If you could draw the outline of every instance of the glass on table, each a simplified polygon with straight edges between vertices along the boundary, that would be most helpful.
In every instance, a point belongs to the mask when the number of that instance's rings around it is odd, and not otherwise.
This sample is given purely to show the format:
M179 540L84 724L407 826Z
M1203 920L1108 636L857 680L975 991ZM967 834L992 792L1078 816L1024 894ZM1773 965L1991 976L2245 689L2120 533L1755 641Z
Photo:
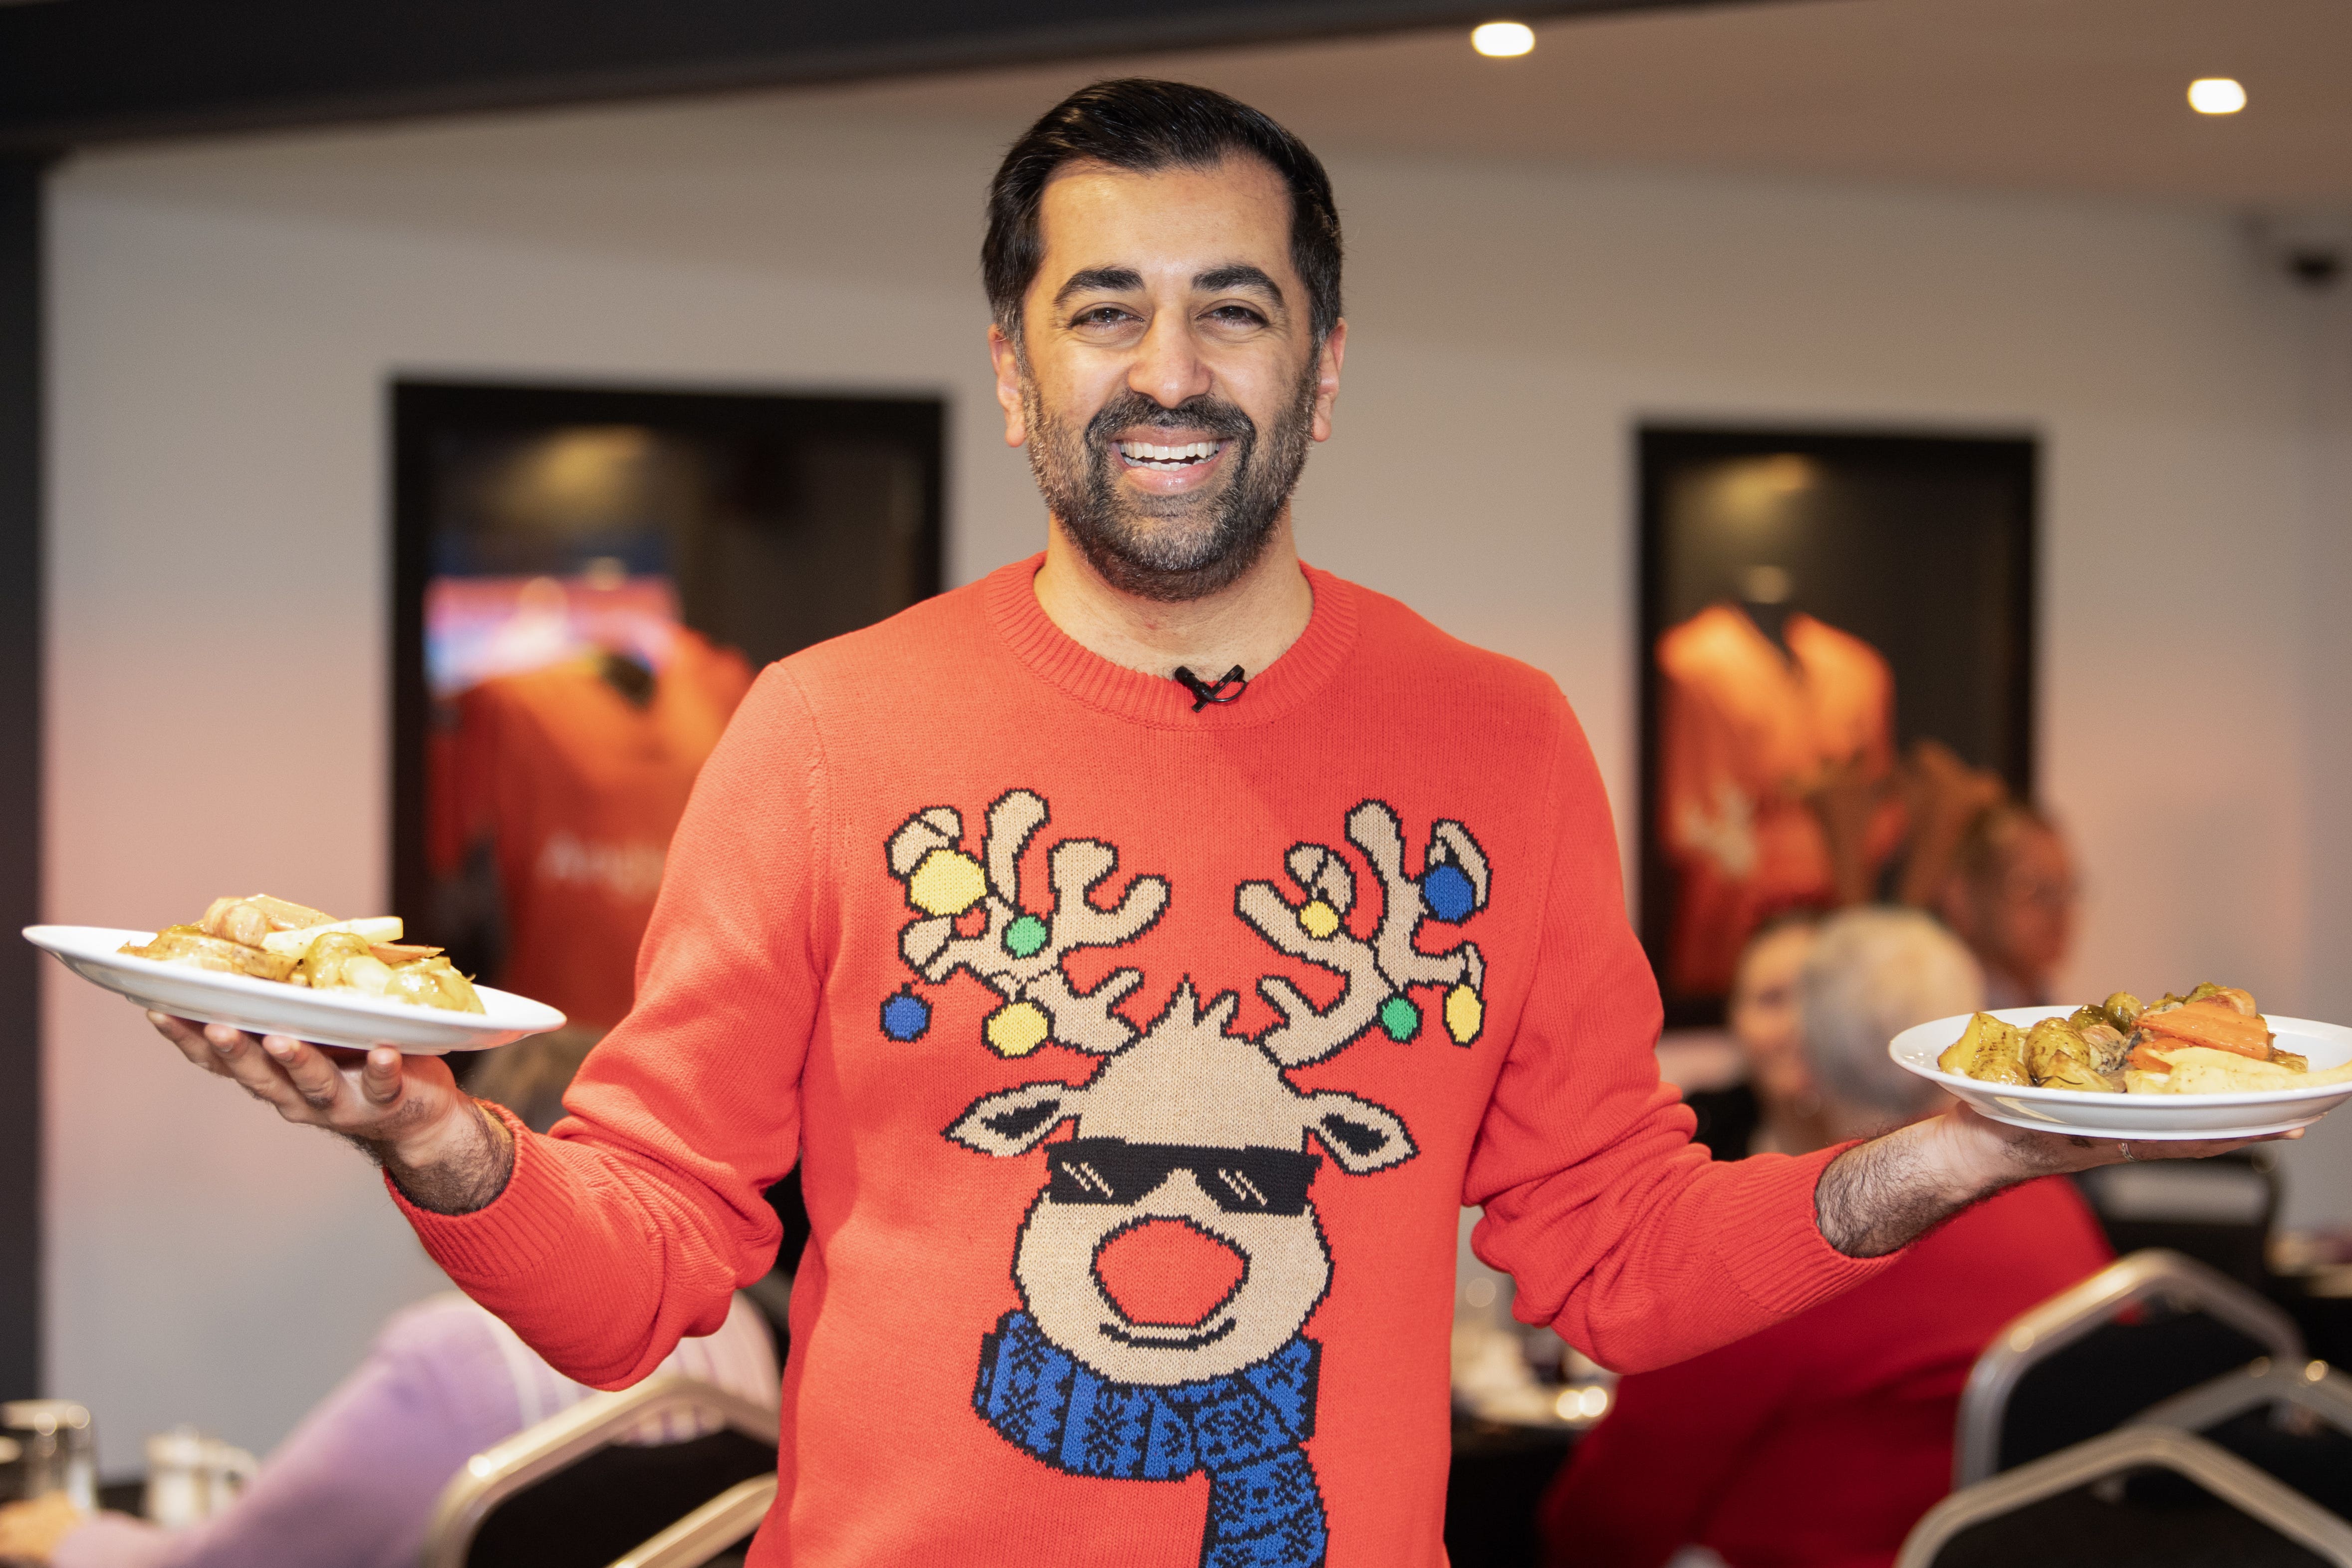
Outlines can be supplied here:
M79 1403L58 1399L34 1399L0 1403L0 1429L19 1451L14 1466L16 1480L16 1498L29 1502L54 1494L62 1494L76 1508L88 1514L98 1508L94 1435L89 1412Z

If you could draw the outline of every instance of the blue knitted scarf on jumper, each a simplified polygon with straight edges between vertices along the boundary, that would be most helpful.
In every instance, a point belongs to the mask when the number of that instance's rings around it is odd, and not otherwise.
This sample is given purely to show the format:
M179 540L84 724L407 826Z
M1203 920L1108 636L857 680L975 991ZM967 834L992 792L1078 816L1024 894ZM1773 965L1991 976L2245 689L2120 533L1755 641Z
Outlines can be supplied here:
M1202 1568L1314 1568L1325 1561L1328 1530L1313 1468L1298 1445L1312 1435L1319 1347L1297 1335L1272 1354L1232 1374L1166 1386L1112 1382L1099 1376L1047 1340L1026 1311L1013 1310L983 1341L973 1407L998 1433L1034 1457L1070 1474L1114 1479L1177 1479L1201 1469L1210 1477L1211 1492L1201 1556Z

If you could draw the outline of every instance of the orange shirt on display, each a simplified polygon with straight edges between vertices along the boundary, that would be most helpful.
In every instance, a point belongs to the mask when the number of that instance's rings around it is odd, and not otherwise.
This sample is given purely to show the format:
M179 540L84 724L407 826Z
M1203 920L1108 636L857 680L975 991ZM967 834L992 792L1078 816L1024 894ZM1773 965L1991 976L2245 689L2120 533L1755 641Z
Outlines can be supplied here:
M1786 619L1786 657L1741 609L1717 604L1663 635L1655 652L1664 680L1659 813L1662 841L1678 871L1666 970L1671 989L1695 994L1724 994L1747 939L1762 921L1787 909L1827 904L1834 892L1831 860L1820 820L1803 799L1831 766L1859 758L1868 778L1885 777L1892 763L1893 677L1884 657L1862 640L1799 612ZM1901 832L1900 808L1890 805L1874 817L1868 850L1877 859L1893 848Z
M559 1008L574 1023L605 1027L627 1014L633 998L633 966L659 886L667 848L695 779L750 685L752 674L742 657L680 627L646 706L636 706L585 659L484 681L460 694L442 805L457 833L440 836L443 846L491 842L507 917L507 956L496 984Z

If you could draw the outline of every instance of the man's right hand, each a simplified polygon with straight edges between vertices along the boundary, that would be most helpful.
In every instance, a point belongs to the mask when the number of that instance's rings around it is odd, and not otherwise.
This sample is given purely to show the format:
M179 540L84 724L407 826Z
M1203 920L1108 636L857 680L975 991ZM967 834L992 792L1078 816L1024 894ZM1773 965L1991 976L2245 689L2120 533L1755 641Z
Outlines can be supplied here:
M190 1061L214 1074L232 1079L289 1121L330 1131L356 1142L382 1163L412 1203L435 1213L464 1215L484 1207L502 1191L513 1166L512 1140L505 1126L457 1087L446 1064L434 1056L408 1056L384 1045L362 1052L320 1047L283 1036L257 1037L224 1024L206 1025L151 1011L148 1018Z

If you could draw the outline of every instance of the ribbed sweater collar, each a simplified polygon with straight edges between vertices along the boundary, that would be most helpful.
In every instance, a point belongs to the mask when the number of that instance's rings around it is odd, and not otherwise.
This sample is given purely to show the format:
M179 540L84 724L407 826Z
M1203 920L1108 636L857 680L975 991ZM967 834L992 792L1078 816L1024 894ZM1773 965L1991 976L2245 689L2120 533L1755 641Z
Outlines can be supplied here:
M1248 729L1282 718L1310 699L1335 675L1354 647L1358 633L1358 599L1350 584L1311 566L1303 566L1315 600L1307 626L1297 640L1264 671L1251 674L1246 692L1234 703L1207 706L1195 713L1192 696L1176 681L1117 666L1084 647L1054 625L1036 598L1033 582L1045 559L1043 552L994 572L980 584L986 616L1016 660L1070 697L1117 718L1158 728L1212 731Z

